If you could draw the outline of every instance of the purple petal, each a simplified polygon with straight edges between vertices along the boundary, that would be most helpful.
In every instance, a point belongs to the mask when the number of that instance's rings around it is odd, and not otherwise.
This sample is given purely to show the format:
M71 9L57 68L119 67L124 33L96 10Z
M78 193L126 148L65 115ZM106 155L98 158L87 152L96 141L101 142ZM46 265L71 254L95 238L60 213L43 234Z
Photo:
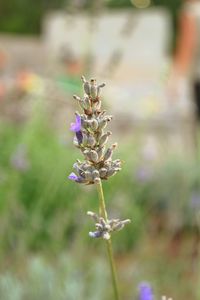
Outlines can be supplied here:
M81 131L77 131L76 133L76 137L78 141L79 144L81 144L83 139L83 135Z
M70 180L77 181L80 179L78 177L73 171L68 177Z
M76 119L75 123L71 123L70 129L71 131L76 132L81 131L81 117L78 115L76 115Z
M102 233L98 231L94 231L96 232L89 232L89 236L93 238L98 238L102 236Z
M139 286L139 300L154 300L154 297L152 289L150 284L146 282L142 282Z

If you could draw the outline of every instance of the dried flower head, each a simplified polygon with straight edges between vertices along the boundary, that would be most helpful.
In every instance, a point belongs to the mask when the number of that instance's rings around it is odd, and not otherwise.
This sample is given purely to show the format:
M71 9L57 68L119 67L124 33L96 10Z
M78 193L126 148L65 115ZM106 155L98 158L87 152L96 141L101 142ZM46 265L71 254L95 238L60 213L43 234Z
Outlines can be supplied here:
M105 85L105 83L99 84L98 85L95 79L88 81L82 75L84 94L82 98L78 96L74 95L74 99L79 103L82 113L76 112L76 122L71 124L71 130L75 132L74 143L75 146L80 149L84 157L84 161L77 160L73 167L74 167L75 173L71 173L68 178L78 183L93 184L100 181L101 179L105 180L114 175L121 169L121 163L120 159L112 160L112 154L117 145L116 143L106 149L106 145L108 141L109 137L112 133L109 131L104 131L108 123L113 117L109 115L106 115L106 111L101 109L101 101L100 96L101 90Z

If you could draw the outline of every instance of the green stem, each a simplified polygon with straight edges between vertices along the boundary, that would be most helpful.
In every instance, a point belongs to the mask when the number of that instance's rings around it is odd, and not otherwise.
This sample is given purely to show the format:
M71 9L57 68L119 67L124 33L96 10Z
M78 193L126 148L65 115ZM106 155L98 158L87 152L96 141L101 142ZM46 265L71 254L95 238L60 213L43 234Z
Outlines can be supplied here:
M119 294L117 281L116 270L114 260L112 245L111 238L108 240L106 240L107 249L109 260L111 272L112 278L113 287L115 298L115 300L119 300ZM100 182L96 184L98 193L99 201L99 210L100 216L101 216L106 220L104 221L108 221L106 208L105 203L104 195L101 180Z

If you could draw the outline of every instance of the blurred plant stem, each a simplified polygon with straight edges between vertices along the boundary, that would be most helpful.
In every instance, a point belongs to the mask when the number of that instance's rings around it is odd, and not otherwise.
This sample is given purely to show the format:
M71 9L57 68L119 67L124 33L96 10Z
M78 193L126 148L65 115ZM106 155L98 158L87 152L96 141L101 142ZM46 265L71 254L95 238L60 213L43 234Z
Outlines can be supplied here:
M106 239L106 243L108 255L110 266L111 271L113 288L114 290L115 300L119 300L120 299L119 294L117 279L116 269L115 266L113 253L112 244L111 238L107 240ZM106 208L103 190L102 184L101 181L96 184L98 193L99 201L99 212L100 216L104 218L107 223L108 220Z

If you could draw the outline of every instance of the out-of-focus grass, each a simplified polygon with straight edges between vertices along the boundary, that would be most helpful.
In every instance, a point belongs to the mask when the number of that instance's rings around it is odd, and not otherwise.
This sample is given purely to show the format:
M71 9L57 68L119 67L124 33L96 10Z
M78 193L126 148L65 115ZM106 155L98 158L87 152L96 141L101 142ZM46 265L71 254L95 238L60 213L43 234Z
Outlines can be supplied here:
M34 300L38 300L46 298L52 300L73 300L77 299L90 300L109 300L113 299L112 287L110 283L110 278L109 267L105 256L106 252L104 247L95 253L91 249L93 248L92 244L85 246L81 243L78 247L66 248L66 252L56 256L50 262L49 259L41 255L34 256L29 254L29 256L21 258L18 255L18 265L0 273L0 298L6 300L23 300L27 299ZM185 300L189 298L198 300L198 269L194 274L191 270L191 263L187 251L187 243L192 241L184 242L182 251L179 257L170 257L166 252L168 242L166 238L159 240L152 240L152 238L145 237L137 250L124 256L117 256L117 263L122 299L138 299L137 294L137 287L140 282L145 280L151 282L157 299L163 294L173 295L173 299L181 299Z
M44 299L55 300L62 300L89 299L93 300L108 299L106 295L108 295L106 288L108 288L108 275L105 266L105 262L101 260L96 260L95 263L85 267L83 261L81 264L79 260L74 260L72 256L61 255L57 261L56 265L52 265L43 259L39 257L32 258L26 266L26 277L21 276L21 278L13 273L8 272L0 277L0 298L6 300L23 300L27 299L32 300L40 300Z

